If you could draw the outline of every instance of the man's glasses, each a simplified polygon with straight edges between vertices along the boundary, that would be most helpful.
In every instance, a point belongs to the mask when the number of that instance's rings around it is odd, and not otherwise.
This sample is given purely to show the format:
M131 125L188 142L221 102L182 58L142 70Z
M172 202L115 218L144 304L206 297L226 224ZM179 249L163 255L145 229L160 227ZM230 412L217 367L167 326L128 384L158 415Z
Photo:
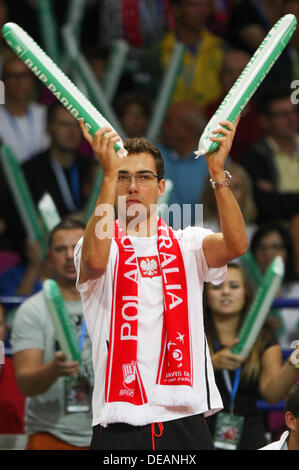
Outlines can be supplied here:
M149 185L156 179L160 180L158 176L150 172L143 172L141 173L132 174L126 173L119 173L118 178L118 184L122 185L123 186L129 186L131 183L133 177L137 185L144 186Z

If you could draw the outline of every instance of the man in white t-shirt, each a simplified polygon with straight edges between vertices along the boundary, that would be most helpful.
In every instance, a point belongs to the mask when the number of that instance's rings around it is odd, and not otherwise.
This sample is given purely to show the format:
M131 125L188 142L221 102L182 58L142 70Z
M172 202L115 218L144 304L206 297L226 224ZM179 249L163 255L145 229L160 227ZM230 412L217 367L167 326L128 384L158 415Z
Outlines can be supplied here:
M124 146L128 153L127 158L119 158L113 147L120 137L108 127L100 128L92 139L82 123L82 132L91 145L101 165L103 180L95 210L88 223L83 237L76 246L74 255L77 272L77 287L80 292L88 331L92 341L95 382L93 397L93 438L91 444L92 450L153 449L215 449L203 417L222 409L222 402L214 380L214 375L203 327L202 296L204 282L222 283L228 261L246 252L248 243L242 214L229 188L230 175L225 173L224 166L235 132L235 127L227 121L220 126L223 137L211 139L220 143L218 151L206 157L218 204L222 233L215 234L200 227L189 227L175 232L157 217L157 200L163 194L165 187L163 160L160 151L143 138L126 139ZM114 223L114 208L115 204L119 219Z
M31 156L48 148L51 142L50 137L47 132L46 128L47 106L31 100L34 93L34 76L25 64L12 51L8 50L5 54L1 76L5 90L5 102L3 106L0 106L0 139L2 143L10 147L19 163L21 164L28 160Z
M299 383L295 383L291 388L289 392L286 400L285 411L285 423L288 429L288 430L283 433L279 441L276 441L260 449L261 450L299 450Z

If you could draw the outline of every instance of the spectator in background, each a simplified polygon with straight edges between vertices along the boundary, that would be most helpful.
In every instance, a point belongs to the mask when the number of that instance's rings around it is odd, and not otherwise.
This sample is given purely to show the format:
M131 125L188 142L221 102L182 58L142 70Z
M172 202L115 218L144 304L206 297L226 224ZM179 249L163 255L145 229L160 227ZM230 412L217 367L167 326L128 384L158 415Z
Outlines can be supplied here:
M227 34L227 28L228 22L235 0L212 0L213 6L213 14L209 22L209 30L214 34L223 38L226 38Z
M246 226L247 235L249 240L252 238L252 235L256 228L255 222L257 214L257 210L254 201L251 182L249 176L244 168L238 164L233 162L227 165L227 170L232 174L232 179L230 187L240 207ZM221 231L217 210L217 207L215 195L210 183L209 178L207 178L205 182L201 197L199 201L203 204L203 210L204 226L211 229L215 232Z
M194 101L181 101L173 104L169 107L166 118L163 124L161 140L158 146L163 155L165 171L165 178L172 181L173 187L169 202L169 205L174 204L179 204L182 210L184 204L191 204L191 221L193 225L196 222L195 217L194 207L200 199L203 186L206 179L209 173L207 164L205 158L195 159L195 152L197 148L198 142L206 124L206 120L198 104Z
M277 297L281 297L286 299L293 298L299 298L299 281L294 269L294 260L292 240L287 226L280 222L270 222L260 226L253 235L251 240L250 249L260 269L262 274L264 274L272 261L277 256L281 256L285 266L285 273L281 289L277 294ZM291 347L291 343L299 338L299 311L296 309L280 309L275 318L268 316L268 324L272 326L278 339L280 345L283 349L287 349Z
M282 0L244 0L240 2L236 2L232 9L229 21L227 38L233 47L241 48L245 50L250 54L253 54L262 41L269 30L280 17L281 11Z
M86 58L90 65L94 73L96 78L101 85L104 78L107 62L109 58L110 50L108 46L96 46L91 48L90 48L85 52Z
M83 347L81 351L81 364L75 361L68 360L63 352L58 348L52 321L48 311L43 292L39 292L22 304L18 310L13 327L12 338L13 355L17 381L21 390L28 399L26 410L26 432L29 436L27 450L65 450L88 449L91 437L91 419L90 402L93 383L93 376L90 339L85 332ZM83 311L79 293L76 288L76 271L74 265L74 247L83 234L85 225L71 219L64 219L53 229L49 238L49 255L53 264L55 278L62 295L63 301L78 340L82 336ZM83 402L79 397L74 399L76 387L81 384Z
M151 0L150 2L146 0L100 0L100 14L99 43L102 45L109 45L116 39L123 38L129 43L131 50L131 55L138 58L143 52L143 48L147 47L154 41L159 40L165 31L172 26L172 20L169 8L169 0Z
M34 156L22 166L23 171L35 202L37 204L46 191L51 195L57 208L60 217L77 212L79 209L83 208L88 196L86 192L85 184L89 184L89 180L93 171L93 161L79 154L78 150L81 142L81 133L77 119L59 102L57 101L48 108L47 130L51 138L51 146L45 151Z
M4 24L6 23L7 19L7 7L5 3L1 0L0 1L0 77L2 73L4 51L8 49L7 48L6 44L3 39L2 33L1 31Z
M247 148L257 140L261 138L263 134L263 130L259 118L258 109L254 99L251 99L242 112L240 121L238 127L238 132L231 149L230 156L232 160L238 162L241 156ZM221 97L212 103L209 104L205 109L207 120L210 120L226 95L230 90L250 60L250 55L244 51L239 49L233 49L225 53L219 75L222 91Z
M50 143L49 136L46 131L46 107L32 100L34 92L34 77L32 73L24 63L11 51L7 51L5 55L1 77L4 83L5 89L5 104L0 107L0 138L3 144L10 146L18 161L22 163L29 159L32 155L41 151L48 147Z
M240 2L236 2L232 10L227 30L228 31L227 38L228 42L234 47L243 49L251 55L254 53L264 39L266 35L272 27L286 12L283 6L284 0L243 0ZM289 54L290 54L289 46L287 46L259 87L258 93L265 91L275 83L281 86L289 86L292 79Z
M274 442L260 449L261 450L299 450L299 383L292 385L290 390L286 399L285 410L285 426L289 429L284 432L278 442Z
M201 105L206 105L215 100L221 95L221 87L219 79L219 73L223 57L225 45L223 40L209 32L207 28L208 21L212 12L212 2L208 0L170 0L171 10L175 19L175 29L167 33L162 40L153 45L146 56L142 70L147 73L150 80L150 96L156 97L163 74L169 63L176 41L183 43L186 48L183 61L183 66L177 81L172 100L176 101L185 100L195 100Z
M292 36L288 45L288 57L289 61L285 65L288 66L289 74L292 80L299 80L299 29L297 26ZM283 0L282 11L282 15L291 14L295 15L298 20L299 16L299 0Z
M4 356L4 363L0 360L0 417L1 415L0 424L0 434L24 434L25 398L18 386L16 381L12 357ZM4 307L0 304L0 342L4 342L8 332L6 323ZM0 350L0 359L2 359L1 356L2 350Z
M290 101L290 89L283 89L277 88L259 98L262 123L265 129L265 136L256 143L241 157L240 162L250 175L253 184L255 200L258 208L258 221L280 219L290 221L299 211L299 151L298 116L295 105Z
M115 104L115 110L121 125L125 133L126 137L130 138L135 137L144 137L146 132L147 127L149 123L151 115L151 102L148 98L134 94L127 94L119 97Z
M0 276L0 295L5 296L29 296L34 294L41 290L43 280L52 277L52 272L48 257L42 258L39 242L27 241L26 246L26 263L21 263L4 271Z
M252 301L252 291L250 282L241 266L236 264L229 264L225 281L219 285L206 284L204 292L204 309L205 329L215 375L215 379L224 404L224 412L229 413L231 394L229 384L235 383L235 370L241 369L240 380L234 403L234 414L245 418L242 429L240 443L237 450L254 450L266 444L265 434L266 430L260 413L256 406L256 402L260 397L272 404L277 403L283 399L298 376L298 369L288 362L283 365L281 351L271 333L266 328L262 329L249 355L245 360L240 356L232 353L231 348L238 343L238 333ZM215 422L217 415L207 418L207 423L213 436L215 429Z

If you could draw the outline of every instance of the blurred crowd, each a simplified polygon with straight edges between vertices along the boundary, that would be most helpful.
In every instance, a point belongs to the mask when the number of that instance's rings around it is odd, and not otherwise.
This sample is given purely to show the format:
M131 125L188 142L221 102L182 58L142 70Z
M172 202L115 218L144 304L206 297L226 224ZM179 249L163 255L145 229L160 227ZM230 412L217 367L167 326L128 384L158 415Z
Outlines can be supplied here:
M206 125L272 26L285 14L299 15L299 0L86 0L79 40L80 50L87 61L98 85L103 89L115 40L124 39L129 46L127 59L110 106L124 137L147 136L162 82L176 44L180 41L185 46L183 60L168 107L154 142L161 150L165 164L165 178L174 183L167 203L181 206L203 204L203 227L220 230L214 194L209 182L208 168L204 158L194 159L199 139ZM297 104L291 98L295 81L299 79L299 28L255 94L243 111L231 151L228 168L232 175L231 188L241 208L247 226L251 254L263 275L275 257L281 255L285 264L285 277L277 297L299 299L299 120ZM5 87L5 103L0 106L0 143L11 148L22 170L36 207L45 192L51 195L60 217L70 216L79 223L84 221L85 210L98 174L98 164L87 142L83 141L77 120L65 109L7 46L0 32L0 77ZM49 257L42 257L39 244L28 239L25 226L2 167L0 169L0 296L27 297L40 292L43 280L57 274L58 262ZM295 309L281 309L268 315L267 326L271 334L262 339L263 348L247 365L248 370L254 370L254 360L259 361L267 348L279 343L281 350L290 349L292 341L299 340L299 306ZM38 0L0 0L0 26L9 21L19 24L42 46L44 42L38 15ZM0 433L24 433L24 406L26 385L21 392L11 372L10 385L15 406L7 409L0 389L0 414L6 407L6 415L14 416L14 420L0 420ZM3 301L0 316L7 325L1 337L9 351L16 305ZM63 45L62 30L71 2L53 0L52 4L58 32L58 44ZM260 415L266 428L275 438L279 437L284 426L283 414L279 411ZM35 397L28 412L30 428L38 430L36 413L42 412L43 402ZM256 416L253 403L247 410L246 387L244 383L240 412ZM28 349L28 340L19 337L15 331L16 353ZM262 373L256 369L254 374L253 399L260 397L257 376ZM31 329L24 310L16 327L20 329L23 321L29 335ZM73 445L85 447L87 440L85 435L69 441ZM238 262L229 272L243 282ZM62 421L64 426L77 427L77 421ZM81 230L75 223L60 230ZM60 431L55 434L64 441L67 433ZM32 340L37 348L39 344L36 334ZM49 406L45 420L50 419L51 411ZM71 297L67 300L77 303L79 299ZM66 72L72 76L70 65ZM255 445L249 440L245 446ZM17 366L22 369L20 357ZM192 217L192 224L199 223ZM35 324L32 316L32 332Z

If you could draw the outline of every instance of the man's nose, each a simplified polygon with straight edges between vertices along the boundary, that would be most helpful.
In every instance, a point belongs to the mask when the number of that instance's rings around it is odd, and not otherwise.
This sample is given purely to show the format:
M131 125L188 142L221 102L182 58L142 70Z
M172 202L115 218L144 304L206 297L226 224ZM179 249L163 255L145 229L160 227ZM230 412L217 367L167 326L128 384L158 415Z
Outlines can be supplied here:
M131 176L130 182L128 188L129 193L135 192L138 191L138 187L134 176Z
M67 257L68 259L72 259L73 261L74 257L74 249L75 248L71 247L67 249Z

